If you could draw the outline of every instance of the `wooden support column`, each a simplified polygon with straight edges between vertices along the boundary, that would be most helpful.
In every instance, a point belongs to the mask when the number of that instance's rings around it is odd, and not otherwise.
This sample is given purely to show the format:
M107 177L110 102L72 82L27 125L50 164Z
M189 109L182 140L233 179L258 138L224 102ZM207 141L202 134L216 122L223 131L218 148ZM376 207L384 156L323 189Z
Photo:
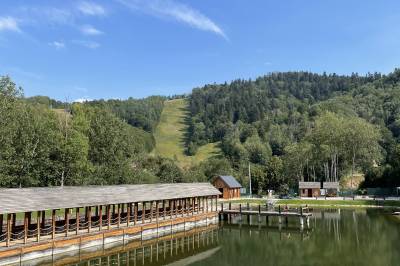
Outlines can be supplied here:
M169 204L170 214L170 218L172 221L173 215L173 211L172 200L169 200Z
M24 215L24 244L28 243L27 242L28 234L28 212L25 212Z
M80 212L79 214L80 208L76 208L76 235L80 234L79 233L80 217Z
M88 225L88 233L90 233L91 229L92 218L92 214L91 209L93 207L87 207L87 211Z
M138 208L138 203L134 203L134 224L135 226L137 222Z
M194 202L194 198L191 198L191 207L192 205L191 211L192 209L191 213L192 217L194 214L194 209L195 207Z
M127 205L127 227L129 227L130 221L131 211L131 207L132 205L133 204L129 203Z
M3 221L4 217L3 219L4 215L2 214L0 214L0 235L2 235L3 231Z
M117 207L117 225L118 229L120 227L121 217L121 204L118 204Z
M6 241L6 246L8 247L10 246L10 242L12 230L12 219L13 215L11 214L7 214L7 226L6 230L7 234Z
M111 224L111 206L109 205L107 205L106 209L107 207L107 229L110 230Z
M65 216L64 218L66 231L65 234L65 236L68 236L69 228L69 221L70 209L66 208L65 211Z
M210 210L212 213L213 209L213 198L211 195L210 200Z
M55 230L56 228L55 229L56 223L56 219L55 221L56 217L55 219L56 214L56 210L53 209L52 212L52 239L56 238L55 237Z
M41 241L40 240L41 228L40 220L41 222L41 211L37 211L37 242Z
M217 213L218 209L218 196L215 196L215 210Z
M103 219L103 207L101 204L99 207L99 231L103 230L102 229Z
M150 204L150 224L152 222L153 216L153 208L154 202L153 200Z
M16 213L11 214L13 215L12 220L12 231L15 231L16 223Z
M182 199L180 200L181 204L181 216L184 217L185 212L184 205L184 201L186 200Z
M160 202L156 201L156 221L158 224L159 216L159 203Z
M166 204L164 199L162 204L163 212L163 220L167 219L166 218Z
M145 216L146 208L145 204L147 203L143 202L142 203L142 224L144 224L145 220Z
M206 203L206 212L207 214L209 210L208 209L208 199L210 198L206 197L205 199Z

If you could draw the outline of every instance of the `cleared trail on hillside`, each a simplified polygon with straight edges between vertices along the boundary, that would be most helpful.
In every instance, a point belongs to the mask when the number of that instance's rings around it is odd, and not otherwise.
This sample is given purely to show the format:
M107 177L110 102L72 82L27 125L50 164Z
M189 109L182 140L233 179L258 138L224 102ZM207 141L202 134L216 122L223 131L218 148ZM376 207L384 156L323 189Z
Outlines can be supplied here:
M188 115L187 106L188 102L184 99L176 99L174 100L170 100L165 102L159 123L155 131L156 147L153 154L158 155L176 160L178 165L183 168L192 166L192 165L197 164L206 159L213 156L219 155L220 151L216 143L212 143L199 147L198 152L193 156L187 156L185 153L185 134L187 131L187 124L184 122Z

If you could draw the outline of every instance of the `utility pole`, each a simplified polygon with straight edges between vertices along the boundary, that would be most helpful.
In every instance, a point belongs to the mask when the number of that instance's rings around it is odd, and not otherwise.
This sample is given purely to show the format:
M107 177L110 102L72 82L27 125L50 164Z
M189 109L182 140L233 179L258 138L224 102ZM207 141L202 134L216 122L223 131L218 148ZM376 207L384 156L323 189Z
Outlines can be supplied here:
M248 167L249 182L249 188L250 198L252 198L252 187L251 180L251 176L250 161Z

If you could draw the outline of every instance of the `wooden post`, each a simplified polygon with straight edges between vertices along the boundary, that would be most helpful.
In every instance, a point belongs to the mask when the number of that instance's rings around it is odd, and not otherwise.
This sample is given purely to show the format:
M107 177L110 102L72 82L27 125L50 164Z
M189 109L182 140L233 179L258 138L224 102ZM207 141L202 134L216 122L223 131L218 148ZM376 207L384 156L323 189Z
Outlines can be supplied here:
M28 212L25 212L24 215L24 244L28 243L27 242L28 234Z
M80 209L78 206L76 209L76 235L80 234L79 233L80 217L80 212L79 214Z
M211 195L210 200L211 210L209 211L213 212L213 198Z
M158 224L159 216L159 203L160 202L156 201L156 221Z
M102 229L103 219L103 213L102 209L103 211L103 207L101 204L99 207L99 231L103 230Z
M121 204L118 204L117 207L117 225L118 229L120 227L121 217Z
M109 205L107 205L106 209L107 207L107 229L110 230L111 224L111 206Z
M207 196L205 200L206 200L206 212L207 214L209 210L208 207L208 202L209 198Z
M55 229L56 223L55 218L56 214L56 210L53 209L52 212L52 239L56 238L55 237Z
M164 199L162 204L163 208L163 220L167 219L166 218L166 206L165 201Z
M153 207L154 201L151 201L150 204L150 224L152 222L153 214Z
M127 226L128 228L130 223L131 209L131 203L128 203L127 206Z
M3 214L0 214L0 235L2 235L3 231Z
M6 229L7 233L6 246L8 247L10 246L10 242L12 230L12 216L13 218L12 214L7 214L7 227Z
M90 205L87 209L88 225L88 233L90 233L91 227L91 221L92 215L91 211L91 207Z
M69 228L69 219L70 209L66 208L65 211L65 219L64 217L65 223L65 227L66 229L65 236L68 236Z
M146 206L145 208L145 202L142 202L142 224L144 224L145 220L145 210Z
M41 211L37 211L37 242L41 241L40 240L40 236L41 232L40 231L41 227L40 223L41 217Z
M218 209L218 198L219 197L215 196L215 210L217 213Z
M134 225L136 225L137 221L138 206L138 203L134 203Z
M172 220L173 207L172 206L172 200L169 200L169 204L170 214L170 219Z

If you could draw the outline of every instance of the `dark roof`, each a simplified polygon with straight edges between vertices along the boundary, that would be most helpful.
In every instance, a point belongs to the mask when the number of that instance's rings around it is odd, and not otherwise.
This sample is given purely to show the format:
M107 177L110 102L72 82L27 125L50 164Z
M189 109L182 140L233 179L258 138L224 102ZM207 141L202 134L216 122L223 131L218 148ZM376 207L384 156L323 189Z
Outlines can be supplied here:
M242 188L241 184L232 176L218 176L217 178L223 179L221 180L230 188Z
M171 184L153 184L131 185L101 186L75 186L53 187L29 188L0 189L0 214L25 212L67 208L94 206L113 204L163 200L184 198L206 196L212 196L221 194L216 188L209 183L175 183Z
M299 182L299 187L300 189L307 188L321 188L321 183L319 182Z

